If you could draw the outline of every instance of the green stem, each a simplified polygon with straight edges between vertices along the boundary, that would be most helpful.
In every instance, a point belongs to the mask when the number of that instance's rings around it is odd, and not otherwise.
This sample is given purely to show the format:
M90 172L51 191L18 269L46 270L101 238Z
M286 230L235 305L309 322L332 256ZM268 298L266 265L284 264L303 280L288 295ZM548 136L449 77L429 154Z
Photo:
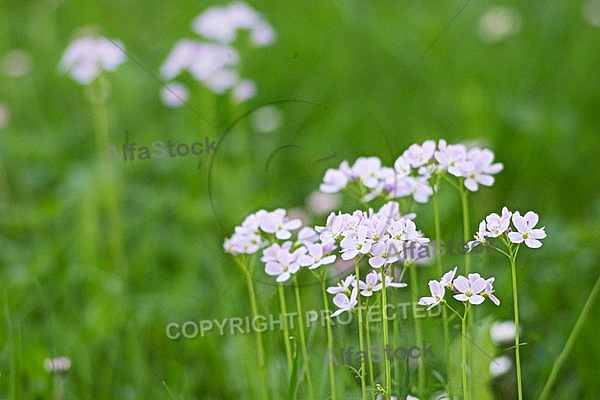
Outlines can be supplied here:
M577 320L562 351L561 352L554 363L547 381L546 382L541 394L537 400L545 400L548 396L561 368L569 354L582 327L600 290L600 277L599 277L588 297L580 315Z
M53 389L53 400L63 400L64 398L65 391L64 384L64 377L62 374L58 373L54 373L55 375L53 381L54 386Z
M326 290L326 277L322 277L320 280L325 310L328 317L327 326L326 333L327 331L327 339L328 349L333 349L333 342L330 318L329 301ZM334 369L334 363L328 363L329 371L329 375L331 395L330 398L332 400L336 400L336 389Z
M297 278L295 275L293 279L296 301L296 306L298 314L298 322L300 337L301 347L303 359L306 375L306 381L308 389L308 394L310 399L314 399L313 389L308 356L307 349L306 340L304 330L304 321L302 309L302 303L301 303L299 287L297 283Z
M444 338L445 348L447 387L449 398L453 399L454 398L452 385L450 355L450 339L447 309L443 306L442 311L442 318ZM436 244L441 243L441 230L440 215L438 197L439 176L434 187L433 199L435 238ZM443 253L436 257L437 273L440 278L443 274Z
M394 370L394 374L396 385L395 389L396 393L401 393L402 389L401 383L401 370L399 367L399 362ZM400 338L399 331L400 331L399 322L400 318L396 317L397 318L393 318L393 339L396 344L399 340L399 336ZM397 291L394 297L394 301L398 304L399 296ZM382 315L385 317L387 314L386 312L384 315L382 311ZM397 281L401 282L401 278Z
M463 223L463 239L465 244L469 242L470 234L470 218L468 198L468 190L461 183L460 190L461 200ZM469 274L471 270L471 253L469 252L465 254L465 273Z
M521 373L520 350L519 325L519 314L518 301L516 267L516 255L518 248L513 252L511 248L511 255L510 259L512 280L513 307L514 309L515 331L515 341L516 363L517 380L518 398L520 400L522 400L522 382Z
M287 310L283 284L277 286L278 287L280 307L281 313L283 317L283 331L285 348L288 367L288 371L291 376L293 366L292 359L291 346L290 341L289 328L286 316L287 314Z
M358 302L357 306L358 312L358 320L359 342L360 350L362 354L366 354L365 352L363 332L362 326L363 324L362 314L362 310L360 298L360 292L357 295ZM361 363L360 372L361 386L362 396L363 400L367 400L367 395L365 377L365 371L366 367L364 357L361 357L362 362ZM360 279L360 274L358 260L355 259L355 270L356 282L357 286Z
M460 192L463 221L463 238L465 245L469 242L470 234L470 217L468 197L468 189L464 185L464 178L461 178L459 183L460 187ZM468 251L465 255L465 274L468 275L471 271L471 253ZM471 338L473 330L473 312L467 316L467 332ZM470 347L468 350L469 364L473 367L472 351Z
M467 319L468 305L465 305L465 313L461 320L462 320L461 325L462 334L461 337L461 350L462 372L463 392L463 396L464 400L469 400L469 394L467 376L467 350L466 339Z
M367 316L365 329L366 333L367 347L369 350L371 347L370 323L369 313L369 309L368 304L366 304ZM371 388L374 388L375 386L373 367L373 362L371 358L372 357L368 357L369 362L368 366L369 370L369 383Z
M382 301L383 333L384 349L389 349L389 332L387 314L386 310L387 308L387 295L386 278L387 274L385 270L386 269L382 269ZM392 381L391 376L391 369L390 360L386 357L384 357L385 379L386 398L391 398L391 385Z
M416 264L412 263L409 267L410 271L411 285L413 289L411 290L412 296L412 304L418 302L418 292L417 294L418 286L417 268ZM418 360L418 392L421 397L424 391L426 373L425 366L421 357ZM415 326L414 324L416 344L420 344L423 342L422 337L422 323L420 319L415 317Z
M110 145L109 141L110 139L108 114L106 106L106 100L108 96L108 82L102 74L88 88L93 105L94 123L94 127L98 159L98 163L102 166L100 173L102 178L101 184L105 202L109 216L109 220L112 227L109 239L110 253L112 257L111 264L118 268L125 284L128 279L128 264L121 262L122 250L122 219L119 215L119 191L116 185L114 174L114 167L110 162L105 164L105 156L107 153Z
M265 398L271 398L268 388L267 379L266 366L263 343L261 333L255 330L255 340L260 374L263 386L263 391ZM258 316L258 312L255 292L254 290L252 276L251 278L252 264L255 258L252 258L248 266L238 261L238 263L244 271L246 278L246 283L249 294L252 314L254 319Z

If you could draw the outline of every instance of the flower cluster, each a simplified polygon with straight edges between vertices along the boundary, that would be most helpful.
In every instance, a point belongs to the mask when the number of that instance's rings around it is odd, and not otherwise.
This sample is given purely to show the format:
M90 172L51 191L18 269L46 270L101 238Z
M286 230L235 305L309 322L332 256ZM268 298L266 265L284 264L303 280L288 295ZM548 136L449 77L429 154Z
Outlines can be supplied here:
M490 186L495 182L493 175L501 171L504 166L500 163L493 163L494 155L491 150L474 147L469 148L463 144L448 144L442 139L437 142L429 140L421 144L412 144L394 163L393 168L382 166L381 160L376 157L366 157L358 158L352 166L344 160L337 169L327 169L320 190L325 193L335 193L345 189L350 183L356 183L364 194L364 199L369 200L381 195L385 198L398 198L412 196L415 201L421 203L426 203L433 192L431 178L435 175L449 174L464 180L464 186L471 191L478 191L479 185Z
M332 318L346 311L352 311L358 303L358 293L365 297L371 297L376 292L383 290L382 271L373 271L365 276L365 281L357 280L354 274L349 275L336 286L328 287L327 292L335 295L332 302L339 308L331 314ZM404 283L394 282L390 276L385 275L385 287L392 287L400 288L408 286Z
M288 239L292 236L290 231L298 230L301 225L301 221L297 219L291 219L287 217L284 209L278 209L271 212L264 210L248 215L244 220L241 226L235 227L235 232L233 236L225 240L224 247L225 251L233 255L244 254L253 254L268 244L267 235L271 235L283 240Z
M311 227L301 227L301 220L288 218L284 209L278 209L271 212L261 210L246 217L241 226L236 227L234 235L225 240L224 247L225 251L233 255L244 254L253 254L263 249L261 260L265 265L265 272L271 276L276 276L276 282L285 282L302 267L307 267L312 270L316 269L323 265L327 265L335 262L336 256L330 254L334 246L319 241L319 237ZM292 231L297 231L297 239L292 239Z
M239 53L231 44L236 40L238 30L249 30L251 42L256 46L269 46L275 39L275 32L259 13L243 2L236 2L226 6L216 6L208 9L194 20L192 26L194 31L206 40L181 39L174 47L161 67L161 74L164 79L171 81L187 70L192 77L216 94L221 94L230 89L236 101L242 102L253 97L256 92L256 86L253 81L241 79L236 67L240 61ZM172 82L167 85L168 90L163 90L163 102L169 106L179 106L187 97L188 92L185 86L177 82Z
M445 274L440 281L432 280L429 283L431 296L420 297L418 304L428 306L428 310L440 304L445 302L446 288L454 293L453 297L460 302L476 305L481 304L487 296L494 304L499 305L501 301L492 293L494 292L493 285L495 278L484 279L477 273L468 274L468 277L461 276L455 277L457 267Z
M376 268L396 262L403 256L402 251L410 243L424 244L430 242L417 229L413 220L414 214L402 216L399 211L399 203L392 201L387 203L376 212L371 209L367 211L356 211L352 214L344 213L330 213L325 226L315 228L319 235L321 241L325 244L333 244L339 247L342 260L348 260L364 256L368 257L370 266Z
M413 219L414 215L401 216L398 203L393 201L387 203L376 212L371 209L367 211L356 211L352 214L342 213L330 213L325 226L315 228L321 242L325 245L339 250L340 257L344 260L359 260L364 257L368 259L368 263L374 270L365 276L365 281L357 280L356 275L350 275L336 286L328 288L328 292L335 295L333 302L339 309L331 315L335 316L344 311L352 311L358 303L358 293L365 297L370 297L375 292L382 290L385 278L385 286L396 287L406 287L405 283L394 283L392 278L385 273L385 266L399 261L407 244L417 243L424 244L430 242L417 229Z
M58 66L61 71L70 75L72 79L83 85L89 84L97 78L102 71L112 71L125 61L126 57L123 44L117 40L109 40L103 37L95 37L85 36L72 41L65 51Z
M524 242L527 247L532 248L540 248L542 244L539 239L546 239L545 227L539 228L535 228L539 220L538 214L532 211L528 211L523 217L518 211L514 212L509 211L507 207L503 207L501 215L496 213L492 213L479 223L478 231L474 236L474 240L468 243L468 250L470 251L479 244L487 245L489 242L488 238L497 238L503 235L510 243L519 244ZM514 228L509 225L512 220Z

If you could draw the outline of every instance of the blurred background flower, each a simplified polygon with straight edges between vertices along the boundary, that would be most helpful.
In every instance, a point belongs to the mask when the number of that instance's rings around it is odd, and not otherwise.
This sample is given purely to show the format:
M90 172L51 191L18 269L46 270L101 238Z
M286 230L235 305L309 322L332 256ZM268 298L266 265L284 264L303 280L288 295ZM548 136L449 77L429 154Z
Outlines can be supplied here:
M200 40L183 39L177 42L164 62L161 68L161 76L168 81L177 78L185 71L189 72L196 81L201 83L215 94L220 95L231 89L233 100L237 103L242 103L254 97L257 91L256 84L248 79L242 79L239 72L241 60L238 50L232 46L238 37L238 31L243 30L250 32L250 40L253 45L261 47L271 45L275 39L275 32L262 16L244 2L236 2L226 6L216 6L208 9L193 20L192 29L204 39ZM167 100L163 95L163 102L170 107L178 106L180 103Z

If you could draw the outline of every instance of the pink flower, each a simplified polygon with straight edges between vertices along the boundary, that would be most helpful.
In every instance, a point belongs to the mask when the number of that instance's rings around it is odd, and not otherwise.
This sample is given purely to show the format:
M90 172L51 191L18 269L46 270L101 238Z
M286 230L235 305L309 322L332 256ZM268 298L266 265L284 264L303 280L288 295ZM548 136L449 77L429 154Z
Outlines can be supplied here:
M538 248L542 246L542 243L537 239L542 239L546 238L545 228L533 228L538 223L539 217L535 212L529 211L522 217L519 212L515 212L512 217L512 220L517 232L511 232L508 234L509 240L513 243L520 243L525 242L526 245L531 248Z

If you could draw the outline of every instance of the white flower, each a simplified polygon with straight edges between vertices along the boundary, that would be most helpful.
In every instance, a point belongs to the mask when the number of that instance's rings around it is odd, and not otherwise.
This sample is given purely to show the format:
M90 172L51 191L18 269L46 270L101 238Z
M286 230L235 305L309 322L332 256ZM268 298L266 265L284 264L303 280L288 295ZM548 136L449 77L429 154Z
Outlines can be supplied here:
M407 285L406 283L398 282L394 282L392 277L385 275L385 277L386 287L390 287L401 288L407 287Z
M289 253L289 251L283 249L278 251L277 252L275 261L266 262L265 271L268 275L277 276L276 281L279 282L283 282L288 281L292 274L296 273L300 268L300 266L294 254Z
M63 72L68 72L70 76L80 84L86 85L92 82L103 71L112 71L125 61L126 55L123 50L125 46L117 39L111 41L103 37L94 38L92 37L83 37L73 41L65 51L59 65L59 69Z
M429 162L429 161L433 156L436 147L436 143L432 140L427 140L421 145L413 144L403 153L402 157L414 168L422 166Z
M230 43L235 40L239 29L249 30L251 39L254 44L258 46L267 46L273 43L275 39L275 33L271 26L265 21L259 13L243 2L235 2L228 6L222 7L216 6L208 9L195 19L192 24L193 31L206 38L223 43Z
M445 289L445 285L439 282L434 280L430 280L428 285L429 285L431 296L427 297L421 297L418 302L419 305L428 306L427 311L444 301Z
M343 239L340 244L341 248L341 258L344 260L348 260L353 258L360 254L366 254L370 251L373 241L373 240L368 237L368 230L365 226L361 226L357 231L350 234Z
M326 193L336 193L345 188L348 182L348 178L345 173L337 169L328 169L325 174L324 178L324 182L320 186L321 192Z
M161 88L161 96L163 103L169 107L177 107L187 100L189 92L186 86L177 82L167 83L166 87Z
M249 80L244 80L237 83L233 90L232 95L237 103L241 103L252 98L256 95L257 90L256 85L253 81Z
M289 252L292 246L292 241L287 241L282 244L274 243L268 247L263 250L263 255L260 260L265 263L269 262L273 262L277 261L277 255L280 250L285 250Z
M358 289L355 287L352 291L349 298L345 293L341 292L336 294L333 299L334 303L339 309L332 313L330 317L334 317L344 312L353 310L358 303L357 299Z
M373 293L382 289L381 277L379 273L374 271L370 273L365 277L365 282L359 280L359 289L361 290L360 294L367 297L371 297Z
M267 233L274 233L277 239L284 240L289 239L291 236L290 230L295 230L300 228L302 222L298 219L290 219L286 217L286 213L284 209L279 209L267 214L261 222L260 227L261 230Z
M451 289L452 289L452 281L457 271L457 267L453 268L455 269L449 271L445 274L443 276L440 282L442 285Z
M493 152L487 149L482 150L478 148L471 148L467 154L467 160L471 163L472 168L464 172L465 179L464 184L470 191L478 191L478 184L489 186L493 185L494 179L491 175L499 172L503 169L503 165L499 163L492 164L494 157Z
M321 244L307 244L308 254L305 254L299 257L298 261L301 266L307 266L311 269L315 269L323 265L327 265L333 263L337 257L334 255L324 256L323 247Z
M379 268L384 265L393 263L397 261L400 257L400 253L399 249L400 245L393 245L399 241L392 240L392 242L386 241L380 241L373 244L371 248L370 253L372 257L369 260L369 264L374 268Z
M378 175L381 168L381 160L377 157L359 157L351 168L352 176L359 180L365 187L370 188L375 188L378 183Z
M489 234L489 233L486 229L486 222L485 220L480 222L478 231L474 236L475 240L471 241L468 242L467 246L468 252L472 251L477 245L487 243L486 238Z
M233 255L242 254L252 254L258 251L264 242L261 236L255 233L250 233L244 234L240 233L236 233L230 238L225 240L224 246L224 250L228 253Z
M161 74L164 78L169 80L174 78L187 69L197 81L203 82L209 79L217 72L229 66L233 66L239 63L239 54L235 49L229 46L220 44L208 43L183 39L176 43L176 44L161 67Z
M44 363L44 367L47 372L56 373L62 373L66 372L70 369L71 365L71 359L68 357L59 357L57 358L49 358L45 359Z
M466 159L467 154L467 150L465 146L461 144L447 145L446 141L442 139L438 143L438 149L433 155L443 169L448 171L452 175L459 177L465 176L465 174L473 169L473 164Z
M507 356L503 355L492 360L489 368L491 377L497 377L503 375L509 371L512 367L512 363L511 359Z
M454 290L459 293L453 296L459 301L468 302L474 305L481 304L485 299L480 293L485 290L487 286L487 282L476 273L475 274L469 274L468 279L463 276L460 276L456 278L453 284Z
M349 294L350 294L350 287L352 286L356 286L356 280L355 276L352 274L347 276L344 280L339 282L337 286L335 286L327 288L327 292L331 294L336 294L345 292Z
M539 220L538 214L532 211L527 212L523 217L518 211L512 215L512 221L518 232L510 232L508 235L509 240L513 243L520 243L525 242L526 245L531 248L538 248L542 246L542 243L537 239L542 239L546 238L545 228L534 228Z
M507 207L502 207L502 217L495 213L492 213L485 218L486 223L486 227L489 237L495 238L501 235L508 230L512 214Z
M515 337L515 325L514 321L505 321L501 322L496 322L491 326L490 330L490 334L493 341L496 345L501 345L505 343L510 343L514 341Z

